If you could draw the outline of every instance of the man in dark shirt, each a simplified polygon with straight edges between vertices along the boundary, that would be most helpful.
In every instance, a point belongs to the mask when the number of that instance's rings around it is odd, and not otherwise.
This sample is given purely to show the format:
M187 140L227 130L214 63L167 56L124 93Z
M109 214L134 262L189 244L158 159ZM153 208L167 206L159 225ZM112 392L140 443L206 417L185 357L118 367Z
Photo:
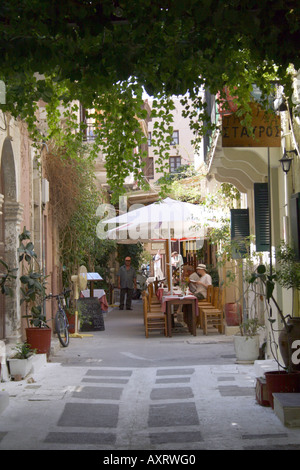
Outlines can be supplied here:
M131 265L131 259L128 255L125 259L125 265L121 266L117 275L118 277L118 287L120 290L120 304L119 309L122 310L124 309L125 294L126 296L126 310L132 310L131 305L132 301L132 297L134 289L136 289L136 274L135 270Z

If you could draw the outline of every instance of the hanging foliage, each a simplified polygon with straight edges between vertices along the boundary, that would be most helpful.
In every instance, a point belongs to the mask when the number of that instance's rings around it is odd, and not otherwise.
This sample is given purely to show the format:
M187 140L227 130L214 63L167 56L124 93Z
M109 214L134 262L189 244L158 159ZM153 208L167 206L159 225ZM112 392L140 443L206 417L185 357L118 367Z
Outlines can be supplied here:
M82 141L82 134L78 131L76 107L64 111L64 128L61 127L61 117L51 101L47 108L49 119L49 126L48 133L50 140L48 144L48 151L43 159L44 170L50 186L50 199L52 214L58 228L59 238L59 247L61 262L64 269L65 284L70 284L71 275L77 272L78 267L83 263L92 270L97 262L97 256L94 249L95 245L101 250L99 243L104 242L97 239L96 228L98 221L96 214L98 205L103 201L105 196L96 186L94 160L90 153L88 145ZM110 245L106 249L111 250Z
M291 76L288 66L293 62L296 68L300 65L298 38L300 8L293 2L274 2L271 9L267 0L251 3L240 0L231 2L191 1L177 1L171 2L130 0L125 2L72 0L47 2L3 0L0 9L0 40L1 62L0 79L6 87L6 99L0 103L1 109L27 121L38 145L45 140L45 135L39 136L36 123L37 103L42 99L53 111L49 120L58 118L60 101L69 110L77 100L88 110L98 110L95 154L102 147L106 158L107 179L116 199L122 191L127 177L131 174L141 188L145 183L143 175L144 157L142 150L145 137L138 123L145 118L142 93L144 88L154 99L155 113L163 116L163 127L155 129L158 148L158 171L163 173L168 159L168 147L172 125L170 118L171 103L170 96L187 96L192 103L188 104L187 98L182 98L185 107L184 115L189 118L195 137L194 144L196 150L202 136L210 129L210 115L202 96L203 88L214 95L220 92L220 101L226 97L225 89L234 91L234 104L244 124L251 128L251 110L249 106L254 83L261 91L260 101L265 108L269 108L269 100L274 92L274 82L284 85L284 92L292 108ZM162 180L162 191L166 182Z

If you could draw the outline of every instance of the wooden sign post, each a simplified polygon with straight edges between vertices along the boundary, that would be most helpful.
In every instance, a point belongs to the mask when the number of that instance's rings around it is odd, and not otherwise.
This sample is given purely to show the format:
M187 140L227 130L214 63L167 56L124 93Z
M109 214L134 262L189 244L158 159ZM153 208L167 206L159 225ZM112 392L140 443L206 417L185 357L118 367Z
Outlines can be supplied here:
M241 122L243 118L236 115L236 113L228 115L222 117L222 147L281 147L281 126L280 117L275 114L268 114L257 104L251 104L253 120L252 123L253 137L249 132L246 126L242 125Z

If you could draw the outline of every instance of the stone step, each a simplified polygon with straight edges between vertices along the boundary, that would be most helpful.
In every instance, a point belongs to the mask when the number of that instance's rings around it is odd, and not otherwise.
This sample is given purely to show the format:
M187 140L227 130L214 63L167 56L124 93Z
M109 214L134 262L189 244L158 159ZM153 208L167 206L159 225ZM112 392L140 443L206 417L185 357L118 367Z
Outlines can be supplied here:
M274 412L285 426L290 427L300 427L300 393L273 393L274 401Z
M268 360L256 360L254 363L254 368L255 376L258 377L264 377L265 373L271 371L275 371L279 369L278 365L275 360L271 359L266 359Z

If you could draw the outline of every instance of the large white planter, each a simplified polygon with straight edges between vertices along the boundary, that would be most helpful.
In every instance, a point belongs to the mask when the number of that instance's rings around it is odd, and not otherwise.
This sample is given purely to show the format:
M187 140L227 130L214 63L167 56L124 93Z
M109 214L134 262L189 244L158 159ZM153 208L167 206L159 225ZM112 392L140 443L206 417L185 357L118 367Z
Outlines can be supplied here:
M35 356L30 356L30 357L26 359L22 359L8 358L10 374L13 377L19 376L23 378L24 378L28 375L32 368L33 364L33 357Z
M254 363L254 361L258 359L259 355L259 335L251 336L253 337L248 336L244 336L234 335L234 347L236 355L237 361L239 363Z

